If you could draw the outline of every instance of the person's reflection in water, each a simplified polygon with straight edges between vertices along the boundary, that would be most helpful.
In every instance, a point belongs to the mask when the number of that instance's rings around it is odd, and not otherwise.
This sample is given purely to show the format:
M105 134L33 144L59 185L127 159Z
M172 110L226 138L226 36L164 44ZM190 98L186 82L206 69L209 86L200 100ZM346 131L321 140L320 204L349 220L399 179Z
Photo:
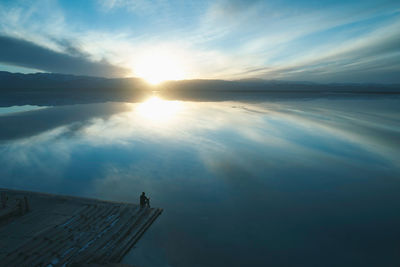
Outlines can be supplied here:
M145 192L141 192L143 193L140 196L140 208L142 209L146 207L150 207L149 197L148 199L145 195Z

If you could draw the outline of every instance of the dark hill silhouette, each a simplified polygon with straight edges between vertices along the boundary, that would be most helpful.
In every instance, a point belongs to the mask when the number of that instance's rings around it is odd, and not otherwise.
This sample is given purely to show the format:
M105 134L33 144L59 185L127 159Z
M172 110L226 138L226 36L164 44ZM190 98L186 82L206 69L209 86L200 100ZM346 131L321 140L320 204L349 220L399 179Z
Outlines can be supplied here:
M137 89L145 87L146 83L142 79L134 78L108 78L85 76L80 76L63 74L47 73L43 73L25 74L0 71L0 89L5 90L20 89L24 90L45 89L59 90L64 89L74 90L97 89L99 90L104 89Z
M308 82L295 82L257 79L229 80L193 80L167 81L155 87L138 78L108 78L46 73L27 74L4 72L0 73L0 105L4 106L28 104L45 105L60 105L80 103L91 103L109 101L138 101L150 94L154 90L158 91L161 96L171 99L184 99L208 101L228 100L245 98L255 100L268 94L268 98L275 97L313 97L325 95L346 94L400 94L400 85L396 84L389 85L375 84L323 84Z
M221 80L193 80L169 81L164 83L164 88L171 90L196 90L219 91L244 91L249 92L253 91L258 92L262 91L275 92L344 92L353 93L357 92L384 93L391 93L400 92L400 85L396 84L387 85L385 84L364 84L336 83L324 84L298 81L300 82L254 79L244 79L242 80L235 80L231 81Z

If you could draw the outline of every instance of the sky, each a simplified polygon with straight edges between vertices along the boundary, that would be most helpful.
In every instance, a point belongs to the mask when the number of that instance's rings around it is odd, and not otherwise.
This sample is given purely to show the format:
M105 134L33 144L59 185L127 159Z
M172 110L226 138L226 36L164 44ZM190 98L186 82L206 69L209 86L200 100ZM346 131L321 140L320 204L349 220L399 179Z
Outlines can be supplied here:
M154 83L166 80L193 79L224 79L231 80L253 78L294 81L400 83L400 1L367 0L357 1L319 1L309 0L299 1L277 0L265 1L219 0L209 1L157 0L153 1L135 0L39 0L35 1L17 0L1 0L0 5L0 70L4 71L28 73L37 72L49 72L106 77L140 77Z

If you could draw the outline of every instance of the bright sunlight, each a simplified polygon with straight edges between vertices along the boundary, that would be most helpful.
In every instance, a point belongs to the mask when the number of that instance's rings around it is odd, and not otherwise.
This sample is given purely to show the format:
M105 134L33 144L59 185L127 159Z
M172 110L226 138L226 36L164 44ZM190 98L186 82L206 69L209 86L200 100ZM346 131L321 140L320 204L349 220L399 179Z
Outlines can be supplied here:
M182 63L176 55L169 51L164 51L160 49L143 54L141 57L135 59L133 70L134 74L139 77L154 85L167 80L179 80L185 78L185 73L184 68Z
M179 101L171 101L163 100L157 97L153 97L138 105L136 110L138 114L147 120L153 122L159 123L169 121L182 109L182 103Z

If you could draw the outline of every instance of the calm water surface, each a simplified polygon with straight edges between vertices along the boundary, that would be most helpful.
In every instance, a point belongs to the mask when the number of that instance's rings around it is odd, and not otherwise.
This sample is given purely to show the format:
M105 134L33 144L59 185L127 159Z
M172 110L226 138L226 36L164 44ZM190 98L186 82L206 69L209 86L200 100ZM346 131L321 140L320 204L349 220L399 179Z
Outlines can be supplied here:
M202 102L168 101L155 97L141 103L108 103L37 108L2 108L0 119L0 187L4 187L135 202L142 191L150 195L152 204L164 208L164 212L123 261L142 267L151 266L400 266L400 99L396 97L378 98L269 100L254 102Z

